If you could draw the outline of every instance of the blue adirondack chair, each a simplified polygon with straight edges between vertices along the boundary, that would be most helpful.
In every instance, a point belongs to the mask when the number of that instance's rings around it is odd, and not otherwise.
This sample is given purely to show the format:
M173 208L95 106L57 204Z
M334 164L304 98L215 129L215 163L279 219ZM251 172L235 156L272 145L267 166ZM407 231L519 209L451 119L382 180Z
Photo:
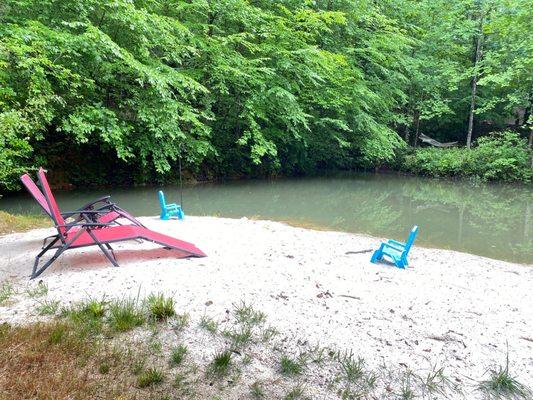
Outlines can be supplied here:
M380 248L373 253L371 260L372 263L376 263L381 260L384 256L388 256L394 263L398 268L404 268L408 266L408 262L407 257L411 247L417 235L418 231L418 226L415 225L412 229L408 238L405 244L394 240L390 240L381 244Z
M180 220L184 220L184 213L180 205L174 203L166 204L165 197L163 191L159 191L158 194L161 211L160 219L164 220L168 220L172 217L176 217Z

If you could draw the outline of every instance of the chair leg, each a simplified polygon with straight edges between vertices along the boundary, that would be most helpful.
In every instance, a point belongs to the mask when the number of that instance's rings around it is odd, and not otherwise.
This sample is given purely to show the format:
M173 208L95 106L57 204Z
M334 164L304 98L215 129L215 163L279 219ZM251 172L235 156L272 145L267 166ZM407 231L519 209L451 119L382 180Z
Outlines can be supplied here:
M48 245L44 246L44 242L41 252L36 256L33 267L31 277L30 279L32 279L36 276L43 272L45 270L38 272L40 273L36 275L37 267L39 263L41 257L60 239L57 235L54 240L49 243ZM46 237L45 241L48 239Z
M401 269L405 269L405 265L403 259L401 258L399 259L394 259L395 266Z
M110 244L106 243L105 245L110 252L114 260L116 261L116 256L114 252L114 250Z
M37 256L35 260L32 274L30 278L32 280L39 276L69 247L66 243L64 245L60 247L52 257L52 258L47 261L41 268L37 270L37 268L39 261L40 257L49 249L49 247L45 249Z
M379 248L379 249L374 252L371 259L371 263L376 263L383 258L383 255L384 243L382 243Z
M59 235L49 244L37 255L34 263L32 275L31 275L30 279L34 279L45 271L63 252L69 248L71 244L75 242L80 235L86 230L84 229L80 229L69 242L63 243L62 245L56 252L52 258L45 263L38 271L37 268L41 256L47 252L60 238Z
M119 267L118 263L117 262L114 258L109 252L106 248L98 239L91 230L87 230L87 233L91 236L94 241L99 247L104 254L108 259L115 267Z
M377 263L382 257L382 252L380 250L376 250L373 254L371 258L371 263Z

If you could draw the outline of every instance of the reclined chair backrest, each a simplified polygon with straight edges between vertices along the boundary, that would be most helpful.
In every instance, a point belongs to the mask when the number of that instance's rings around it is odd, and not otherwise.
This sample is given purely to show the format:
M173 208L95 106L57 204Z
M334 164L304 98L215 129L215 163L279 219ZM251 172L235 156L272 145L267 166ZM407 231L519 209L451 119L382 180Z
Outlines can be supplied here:
M26 188L38 203L45 212L45 213L51 217L50 209L46 200L41 191L37 186L30 176L26 173L20 177L20 179Z
M418 232L418 227L416 224L412 229L409 236L408 240L406 242L405 247L405 251L408 253L412 245L413 244Z
M65 226L65 221L63 217L60 212L59 208L50 188L47 180L45 171L43 168L39 168L38 175L38 179L50 211L50 215L54 221L54 222L62 240L67 230Z

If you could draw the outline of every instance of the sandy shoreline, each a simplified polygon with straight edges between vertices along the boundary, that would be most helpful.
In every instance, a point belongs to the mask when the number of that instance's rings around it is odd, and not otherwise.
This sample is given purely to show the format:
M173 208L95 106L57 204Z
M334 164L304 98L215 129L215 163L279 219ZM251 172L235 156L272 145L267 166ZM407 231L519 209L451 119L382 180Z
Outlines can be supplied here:
M365 358L371 366L405 364L412 368L430 363L445 365L451 375L461 380L478 379L492 366L504 363L508 344L512 371L525 385L533 382L533 266L515 264L452 251L414 247L410 256L411 268L404 270L369 263L371 253L346 254L378 247L380 239L354 234L308 230L275 222L207 217L188 217L184 222L159 220L153 216L140 219L149 227L194 243L209 255L201 259L175 259L170 252L146 243L130 242L114 246L121 268L113 268L95 247L66 252L41 278L49 287L48 298L67 303L92 298L146 295L152 292L163 292L174 297L178 310L187 311L194 320L204 315L221 316L235 303L244 300L267 314L269 323L291 340L305 339L310 343L349 349ZM34 310L37 300L24 295L24 288L37 282L28 283L27 277L43 237L52 234L54 230L40 229L25 233L0 237L0 282L8 280L21 289L10 304L0 307L0 321L21 323L39 318Z

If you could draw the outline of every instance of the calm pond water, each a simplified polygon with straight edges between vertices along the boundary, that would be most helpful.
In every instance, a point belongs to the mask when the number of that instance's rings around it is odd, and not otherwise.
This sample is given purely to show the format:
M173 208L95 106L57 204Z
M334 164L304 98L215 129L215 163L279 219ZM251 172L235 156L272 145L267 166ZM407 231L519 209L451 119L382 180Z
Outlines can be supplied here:
M533 187L488 184L472 185L465 182L456 182L392 175L379 175L358 173L296 179L234 181L221 183L201 184L184 188L184 209L187 214L232 217L254 217L288 222L305 226L373 235L401 240L405 239L412 225L419 224L420 232L416 244L462 251L494 258L523 263L533 263ZM156 187L93 189L56 192L60 208L65 211L71 210L100 195L111 194L114 201L136 215L155 215L159 213ZM0 199L0 209L14 213L39 213L40 209L26 193ZM179 202L179 189L175 186L163 187L168 202ZM358 250L356 242L353 250Z

